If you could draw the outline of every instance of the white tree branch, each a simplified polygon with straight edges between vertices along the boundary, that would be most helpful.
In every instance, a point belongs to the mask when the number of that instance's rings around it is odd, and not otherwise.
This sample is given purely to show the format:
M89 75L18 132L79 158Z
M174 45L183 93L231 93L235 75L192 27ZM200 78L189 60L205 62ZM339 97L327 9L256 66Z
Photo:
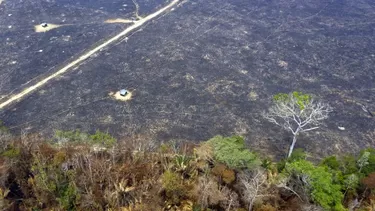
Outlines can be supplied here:
M263 112L263 117L270 122L275 124L281 127L286 130L290 131L295 137L300 132L305 132L314 130L319 128L318 126L322 120L327 119L329 114L333 109L327 104L317 102L312 99L305 104L305 101L302 109L301 106L297 98L292 95L294 94L289 94L289 98L285 100L275 101L275 104L269 108L268 112ZM303 128L309 126L309 128L305 129Z

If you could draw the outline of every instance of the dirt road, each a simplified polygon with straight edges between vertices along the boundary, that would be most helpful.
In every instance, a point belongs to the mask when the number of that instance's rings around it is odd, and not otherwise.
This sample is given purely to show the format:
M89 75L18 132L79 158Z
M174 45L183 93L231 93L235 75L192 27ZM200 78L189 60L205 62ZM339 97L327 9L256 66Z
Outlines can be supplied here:
M41 80L34 84L11 96L6 96L4 101L0 103L0 109L4 108L12 103L19 101L24 97L29 94L41 87L47 83L51 80L63 74L82 62L87 59L94 54L100 51L100 50L124 37L132 31L140 27L144 24L158 16L163 13L167 10L170 9L180 1L178 0L174 0L168 4L168 5L153 13L139 20L134 22L134 24L130 26L115 36L106 41L102 44L85 53L75 60L68 64L62 68L54 72L50 75Z

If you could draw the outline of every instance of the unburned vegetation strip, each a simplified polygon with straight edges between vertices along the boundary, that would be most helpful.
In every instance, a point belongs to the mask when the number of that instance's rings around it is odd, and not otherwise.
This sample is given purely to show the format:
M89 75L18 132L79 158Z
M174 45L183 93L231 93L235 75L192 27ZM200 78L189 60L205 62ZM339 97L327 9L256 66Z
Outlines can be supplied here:
M225 210L309 210L317 208L327 210L345 210L352 207L357 207L367 211L374 206L374 196L375 149L366 149L357 155L329 156L318 162L311 162L308 155L299 149L295 150L289 158L276 162L248 149L240 136L227 137L217 136L200 144L167 142L157 145L150 139L142 138L125 141L118 141L109 134L97 131L93 134L88 134L78 131L57 131L53 139L46 139L37 135L14 137L3 127L1 131L0 168L0 203L3 209L27 210L32 209L69 210Z

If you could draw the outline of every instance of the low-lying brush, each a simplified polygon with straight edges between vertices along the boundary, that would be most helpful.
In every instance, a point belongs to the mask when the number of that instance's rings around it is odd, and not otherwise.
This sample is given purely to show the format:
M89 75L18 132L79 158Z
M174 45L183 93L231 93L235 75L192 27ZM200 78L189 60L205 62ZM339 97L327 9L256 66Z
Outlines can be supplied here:
M290 158L276 163L259 155L245 147L244 141L240 136L226 137L217 136L196 146L189 144L163 144L158 147L149 140L140 138L133 142L119 142L107 133L84 134L77 131L70 132L58 131L52 142L39 136L28 136L20 138L5 136L7 140L0 150L0 207L6 210L196 210L255 210L259 211L320 209L327 210L346 210L350 209L371 210L375 205L375 149L364 149L358 156L348 155L338 157L332 156L325 158L319 165L306 160L306 154L298 149Z

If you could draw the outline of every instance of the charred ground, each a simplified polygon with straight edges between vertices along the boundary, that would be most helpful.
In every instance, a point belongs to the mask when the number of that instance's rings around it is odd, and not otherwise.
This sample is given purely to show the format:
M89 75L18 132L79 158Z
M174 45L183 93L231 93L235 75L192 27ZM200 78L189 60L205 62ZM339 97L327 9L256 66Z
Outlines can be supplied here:
M375 119L362 110L362 105L374 112L375 51L374 28L375 4L366 0L330 1L231 1L215 0L211 1L195 0L184 2L173 10L149 23L130 36L127 42L123 41L107 48L77 68L1 112L0 117L6 125L15 131L41 132L52 135L54 129L93 131L97 129L107 131L120 137L139 135L150 137L156 141L181 140L198 142L219 134L225 135L236 134L245 136L249 144L256 149L283 154L289 143L288 135L265 121L259 114L269 105L272 94L297 90L313 94L335 107L329 120L324 123L321 130L300 137L297 147L304 147L307 151L318 154L325 154L343 151L355 151L360 148L373 145L375 133ZM15 38L14 45L2 45L1 74L7 73L9 80L1 90L1 94L6 94L32 78L53 70L56 65L61 65L99 41L127 26L122 24L100 24L80 25L81 20L100 22L110 18L130 18L134 8L119 12L109 11L112 7L95 3L83 6L85 13L74 11L75 6L66 6L77 13L76 25L64 27L42 34L33 33L32 29L23 32L13 28L1 33L0 37L4 40L8 37ZM11 8L18 13L25 8L6 1L0 5L2 29L16 13L9 17L7 9ZM122 102L111 99L107 94L122 88L128 88L134 95L132 101ZM157 4L139 0L140 15L149 13L161 6L163 2ZM74 37L68 44L53 39L67 35ZM92 12L94 4L104 8L102 13ZM24 41L28 32L34 41ZM29 17L40 16L39 11L35 11ZM118 9L122 4L132 5L131 1L114 6ZM56 10L73 2L55 6ZM33 52L42 49L48 49L39 54ZM338 130L338 126L345 126L345 131ZM60 54L63 49L70 54ZM14 46L26 46L24 50ZM18 62L14 65L10 64L13 60Z

